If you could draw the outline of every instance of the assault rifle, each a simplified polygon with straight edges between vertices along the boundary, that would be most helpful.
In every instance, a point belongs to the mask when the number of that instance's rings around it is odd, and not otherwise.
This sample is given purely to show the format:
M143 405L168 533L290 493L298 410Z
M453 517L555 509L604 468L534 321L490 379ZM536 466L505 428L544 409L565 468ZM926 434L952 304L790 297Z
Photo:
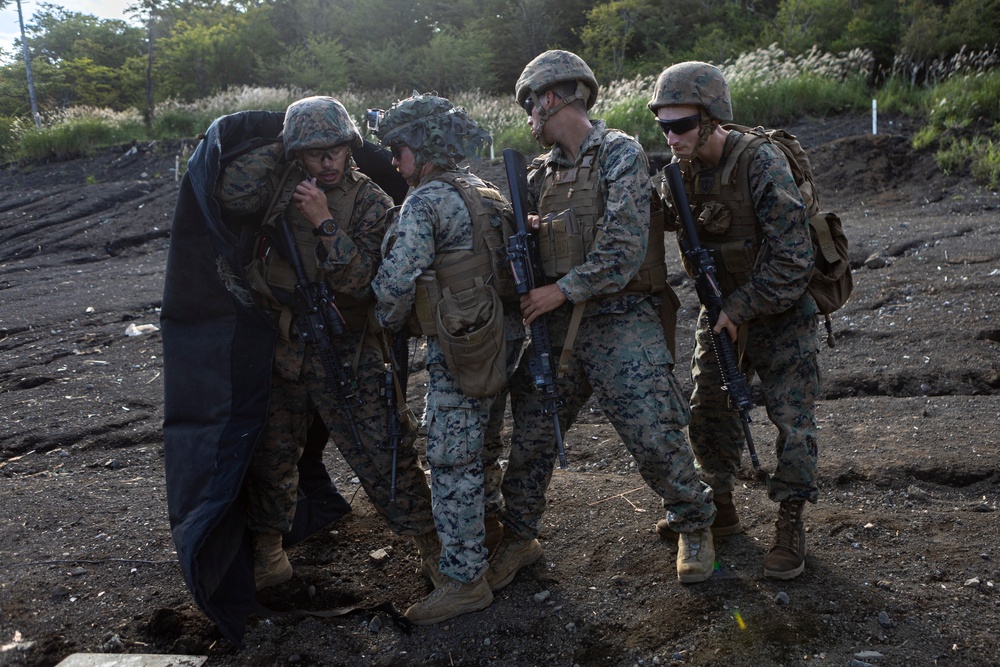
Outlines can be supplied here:
M397 401L394 381L395 375L392 363L384 363L384 381L380 393L385 401L387 428L387 436L385 448L390 449L392 453L391 466L390 493L390 500L395 500L396 490L396 479L398 448L402 438L402 429L397 410L398 403Z
M711 338L721 372L724 390L728 395L730 406L739 412L751 461L754 468L759 470L759 462L749 427L751 420L749 411L753 406L750 389L745 376L739 369L735 352L727 331L715 333L714 329L722 309L722 294L716 278L716 268L710 252L701 246L684 186L679 164L674 162L665 167L665 176L677 214L682 224L684 233L680 241L683 253L696 269L696 289L700 302L706 309L709 321Z
M351 374L349 364L341 363L340 356L332 341L333 338L342 338L345 334L343 317L335 305L335 298L324 281L309 282L291 229L285 215L281 213L275 221L277 248L282 257L292 268L296 277L295 300L293 311L295 328L303 342L315 345L325 372L327 388L339 397L358 451L362 452L362 441L353 414L353 408L360 407L361 403L354 393L354 380Z
M527 218L527 169L525 156L516 150L507 148L503 152L505 171L509 186L517 232L509 237L505 252L517 293L522 296L545 283L536 233L529 232ZM561 430L558 409L562 403L557 389L547 317L543 315L533 320L530 326L533 356L528 362L528 368L536 391L541 391L543 398L543 414L552 416L560 468L568 467Z

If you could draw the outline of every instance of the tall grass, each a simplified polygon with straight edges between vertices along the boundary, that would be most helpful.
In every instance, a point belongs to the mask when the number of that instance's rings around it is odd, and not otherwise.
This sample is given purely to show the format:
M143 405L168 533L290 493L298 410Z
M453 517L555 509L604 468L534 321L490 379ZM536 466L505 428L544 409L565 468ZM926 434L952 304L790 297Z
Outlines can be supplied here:
M804 116L822 117L847 111L867 112L873 95L879 98L879 109L925 120L927 125L915 136L914 146L937 146L942 169L968 168L984 183L996 183L1000 162L996 139L1000 113L1000 55L996 50L983 54L961 53L945 62L919 65L934 74L934 85L917 85L912 81L915 64L899 61L879 90L871 90L874 61L869 51L856 50L838 55L814 50L792 57L773 44L721 65L729 81L736 123L777 127ZM137 111L118 114L98 109L74 109L46 119L41 129L35 129L28 119L18 119L0 128L7 157L31 159L84 153L96 147L139 140L189 138L202 133L217 117L244 110L282 111L293 101L312 94L330 94L341 101L366 135L364 121L366 108L389 108L394 102L409 95L411 91L383 90L312 91L293 88L263 88L238 87L189 104L168 100L157 106L152 134L144 127ZM637 137L647 150L665 150L665 144L646 105L654 93L655 77L646 76L603 85L591 116L605 119L608 125ZM538 151L522 110L514 103L513 94L496 95L475 90L454 94L450 101L463 108L494 136L493 150L496 155L509 146L530 154ZM968 134L983 135L974 141Z

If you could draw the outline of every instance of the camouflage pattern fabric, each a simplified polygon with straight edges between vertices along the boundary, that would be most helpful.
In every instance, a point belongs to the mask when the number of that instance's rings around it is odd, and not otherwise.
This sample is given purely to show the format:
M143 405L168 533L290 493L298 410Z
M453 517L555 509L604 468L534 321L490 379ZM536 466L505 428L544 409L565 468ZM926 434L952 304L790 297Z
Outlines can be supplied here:
M321 361L313 345L306 345L296 335L289 340L279 338L273 363L271 399L268 421L253 458L248 486L248 511L252 528L270 527L284 532L291 524L297 484L296 464L302 453L311 405L330 431L331 436L372 501L394 532L405 535L422 535L433 529L429 490L411 440L405 441L398 454L397 501L388 501L392 452L378 447L387 438L387 418L383 401L377 395L383 379L382 353L375 344L362 342L365 318L345 315L347 330L343 339L335 343L342 361L360 360L355 376L362 405L353 411L362 441L362 451L359 455L338 397L328 389ZM369 181L358 196L350 223L340 225L333 236L317 238L315 256L301 258L323 270L329 286L336 294L345 295L363 303L371 301L370 283L378 267L387 211L393 205L389 196ZM286 166L278 143L249 152L229 165L224 172L216 195L225 210L241 214L258 213L262 216ZM285 210L290 225L310 225L292 204ZM293 171L291 178L301 180L307 176ZM328 192L328 200L336 195L336 188Z
M647 484L661 497L669 524L679 532L693 531L709 525L716 515L710 487L698 479L692 452L683 430L691 417L687 401L670 369L672 362L653 298L647 297L623 313L607 313L584 318L580 326L567 374L558 380L558 391L566 404L560 409L562 430L566 433L589 398L596 395L603 413L622 439ZM537 538L546 504L545 494L557 455L551 417L544 414L539 392L532 391L532 380L523 360L510 382L514 426L509 463L501 485L505 506L500 517L507 533L521 539ZM548 314L554 355L558 357L573 307L566 304ZM530 343L522 359L529 359L533 353Z
M815 479L818 452L814 412L820 389L816 317L818 309L807 288L813 265L813 249L804 207L787 162L778 148L763 143L752 158L748 177L754 206L766 246L758 254L766 259L757 263L748 282L725 295L723 309L735 324L746 323L747 339L741 363L748 374L756 372L762 383L768 417L779 430L776 443L777 468L768 481L769 498L776 501L800 497L816 503L818 490ZM733 490L734 474L739 465L742 431L719 388L721 383L708 335L708 326L704 311L699 320L692 370L695 387L692 397L692 420L689 433L703 479L711 484L717 494ZM696 173L701 164L696 158L689 167Z
M557 381L565 406L560 410L564 433L593 393L635 460L645 481L661 496L671 527L684 532L707 527L716 515L710 487L697 478L692 451L683 431L690 417L689 407L670 369L673 363L659 318L657 300L649 295L619 292L636 273L645 254L648 233L650 189L645 155L635 139L612 131L598 155L601 191L606 192L604 232L584 261L556 283L571 302L547 314L554 358L559 356L574 303L588 301L570 359L568 373ZM540 394L532 390L526 361L534 355L530 343L510 383L514 423L510 460L501 485L505 506L500 516L507 532L523 540L537 537L556 453L551 417L544 415ZM529 210L536 209L546 170L539 168L529 179ZM605 123L594 120L594 127L577 154L582 158L588 148L605 137ZM567 167L573 166L557 145L546 159Z
M294 512L298 475L296 466L304 445L309 416L313 410L330 431L331 439L356 475L372 503L394 533L406 536L424 535L434 530L430 491L419 463L413 437L405 437L397 452L396 500L390 500L392 465L391 451L383 446L387 443L387 417L383 400L378 395L384 374L381 352L373 345L364 345L355 377L357 385L356 394L362 405L353 409L353 416L361 438L362 452L357 451L341 401L328 390L324 370L317 354L308 346L297 340L278 342L268 417L260 442L254 452L247 484L248 512L251 530L269 528L288 532ZM348 344L337 345L341 359L351 359L360 342L355 332ZM299 378L286 379L298 371Z
M470 398L463 395L456 379L447 368L437 336L429 336L427 340L427 365L429 376L426 415L428 433L426 454L431 470L434 519L442 545L439 567L442 574L465 584L477 580L487 569L484 517L484 470L481 456L493 398ZM437 254L455 250L469 250L473 246L471 217L461 195L450 185L435 180L431 173L408 195L399 213L395 241L379 269L372 286L377 302L376 315L382 326L395 332L405 324L415 300L415 280L422 272L430 268ZM474 183L480 179L466 172L466 177Z
M617 131L605 132L605 122L597 119L577 154L583 156L592 146L604 143L597 156L600 162L599 188L606 193L604 219L598 223L603 226L604 232L584 262L559 279L556 284L572 303L587 302L584 317L602 313L625 312L645 296L641 294L620 292L638 271L646 252L649 223L649 206L651 194L646 156L638 142L628 135ZM539 197L548 164L571 168L575 164L568 160L560 147L556 146L547 155L543 166L529 173L529 210L537 210Z
M294 151L329 148L345 143L350 143L352 147L361 148L363 140L360 133L354 122L342 104L332 97L314 96L293 102L286 110L282 135L287 157Z
M523 106L528 95L541 93L555 84L566 81L582 81L589 89L589 95L584 102L588 110L594 106L598 97L599 87L592 69L579 56L571 52L562 50L549 50L539 55L526 65L515 86L517 104Z
M419 94L415 90L413 96L400 101L387 111L379 124L379 138L383 146L390 147L394 144L404 144L413 150L418 168L429 162L444 168L453 168L466 158L481 152L493 142L488 133L469 117L464 108L454 106L448 100L429 93Z
M717 67L708 63L693 61L688 61L668 67L658 76L648 108L655 114L660 107L675 105L692 105L704 107L709 116L720 121L728 122L733 120L730 91L722 71Z

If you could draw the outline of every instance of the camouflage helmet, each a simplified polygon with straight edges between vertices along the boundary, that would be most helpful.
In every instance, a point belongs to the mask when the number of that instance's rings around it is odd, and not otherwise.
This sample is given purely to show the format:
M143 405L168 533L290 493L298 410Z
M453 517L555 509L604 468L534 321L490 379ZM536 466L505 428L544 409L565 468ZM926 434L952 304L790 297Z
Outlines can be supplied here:
M327 148L347 143L354 148L359 148L364 144L359 131L343 105L334 98L326 96L313 96L293 102L286 110L282 135L287 158L294 151Z
M448 100L431 93L418 94L415 90L411 97L399 101L385 112L378 125L378 135L382 146L390 147L394 144L404 144L412 149L419 165L429 162L445 167L453 167L470 155L479 153L493 142L489 134L470 118L464 108L455 106Z
M585 103L588 110L593 107L598 97L599 87L594 73L584 60L572 52L561 50L549 50L539 55L526 65L517 81L515 88L517 105L523 106L529 95L544 92L555 84L568 81L576 81L584 84L589 91Z
M653 97L647 106L655 115L660 107L675 105L693 105L703 107L711 118L725 122L733 121L733 117L729 87L722 72L718 67L704 62L689 61L673 65L665 69L659 76L654 87Z

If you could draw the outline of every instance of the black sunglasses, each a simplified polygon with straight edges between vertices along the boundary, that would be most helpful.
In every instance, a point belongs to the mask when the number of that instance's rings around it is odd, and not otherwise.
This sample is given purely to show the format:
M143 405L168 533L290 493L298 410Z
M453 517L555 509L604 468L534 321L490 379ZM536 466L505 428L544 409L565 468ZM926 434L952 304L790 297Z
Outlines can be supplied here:
M390 145L389 149L391 153L392 157L398 161L401 160L402 152L402 148L406 145L401 143L398 143Z
M700 123L700 114L696 114L690 116L672 120L664 120L658 119L657 121L664 135L666 135L671 132L677 135L685 134L697 127Z
M535 103L533 97L529 96L525 98L522 104L523 107L529 116L531 116Z

